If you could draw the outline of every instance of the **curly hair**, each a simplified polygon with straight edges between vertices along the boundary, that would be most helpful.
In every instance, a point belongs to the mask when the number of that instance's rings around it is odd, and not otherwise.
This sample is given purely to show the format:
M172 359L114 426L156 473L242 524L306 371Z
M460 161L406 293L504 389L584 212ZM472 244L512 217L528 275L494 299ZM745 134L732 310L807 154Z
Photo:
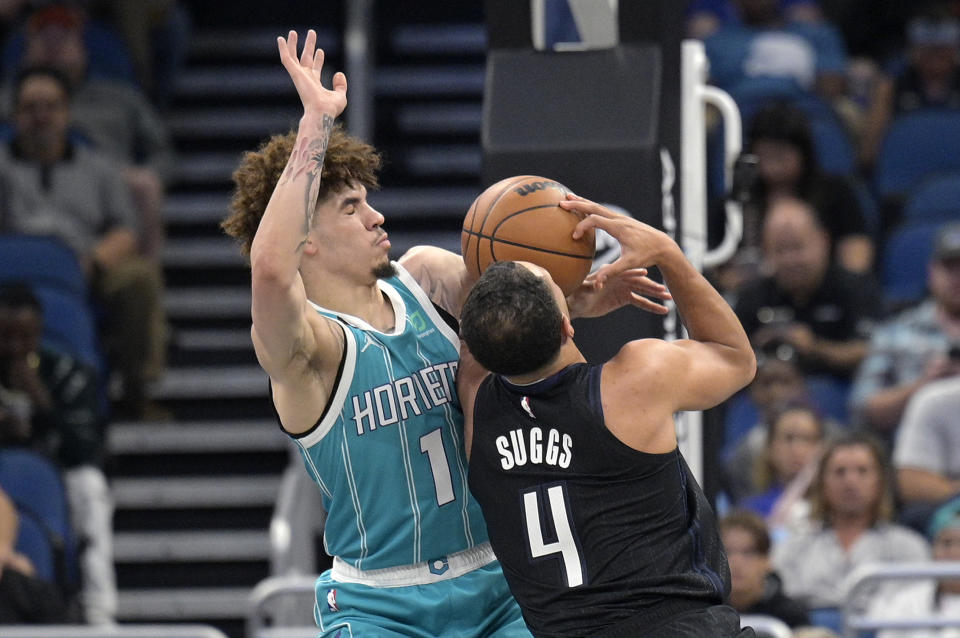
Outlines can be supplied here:
M282 135L274 135L255 151L247 151L232 176L235 186L230 205L230 214L221 224L221 228L229 235L237 240L244 256L249 256L251 245L266 207L292 152L297 134L295 130ZM382 162L381 157L372 146L345 133L339 125L332 129L322 168L318 204L329 195L348 187L365 186L369 191L379 188L378 175Z

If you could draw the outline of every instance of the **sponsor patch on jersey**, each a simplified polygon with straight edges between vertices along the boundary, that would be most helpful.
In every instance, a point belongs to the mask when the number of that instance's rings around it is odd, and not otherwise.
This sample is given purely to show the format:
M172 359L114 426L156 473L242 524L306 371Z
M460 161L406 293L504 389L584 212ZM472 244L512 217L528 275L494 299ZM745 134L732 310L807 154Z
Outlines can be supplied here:
M335 588L327 590L326 599L328 607L331 612L335 612L340 611L339 607L336 600L337 591Z
M536 417L531 409L529 397L523 396L520 403L521 407L532 419L536 419Z

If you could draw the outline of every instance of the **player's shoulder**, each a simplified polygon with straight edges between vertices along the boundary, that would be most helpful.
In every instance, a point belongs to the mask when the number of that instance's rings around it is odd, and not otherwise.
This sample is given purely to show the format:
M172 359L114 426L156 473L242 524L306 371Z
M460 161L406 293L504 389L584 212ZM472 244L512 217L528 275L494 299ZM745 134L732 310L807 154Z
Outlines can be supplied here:
M646 338L631 341L622 346L615 356L604 365L604 369L617 375L625 375L632 379L644 379L646 383L663 379L670 369L676 365L678 353L674 345L662 339Z
M398 259L397 263L414 276L423 270L431 271L448 267L452 264L463 264L459 255L443 248L427 245L418 245L410 248Z

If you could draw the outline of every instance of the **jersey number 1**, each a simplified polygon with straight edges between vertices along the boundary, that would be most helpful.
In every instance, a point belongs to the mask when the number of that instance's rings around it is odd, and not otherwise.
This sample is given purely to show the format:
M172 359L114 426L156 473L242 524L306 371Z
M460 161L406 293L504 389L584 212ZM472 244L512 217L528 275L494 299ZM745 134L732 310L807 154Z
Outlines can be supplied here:
M427 455L431 467L436 493L437 505L441 506L455 499L451 475L444 447L441 428L438 428L420 437L420 445L421 453Z
M584 581L582 564L577 545L575 541L562 485L554 485L545 489L549 506L549 514L552 518L553 526L556 532L557 540L549 543L544 542L541 524L539 498L540 488L525 492L523 496L527 534L532 557L537 558L559 553L564 566L567 586L572 588L582 585Z

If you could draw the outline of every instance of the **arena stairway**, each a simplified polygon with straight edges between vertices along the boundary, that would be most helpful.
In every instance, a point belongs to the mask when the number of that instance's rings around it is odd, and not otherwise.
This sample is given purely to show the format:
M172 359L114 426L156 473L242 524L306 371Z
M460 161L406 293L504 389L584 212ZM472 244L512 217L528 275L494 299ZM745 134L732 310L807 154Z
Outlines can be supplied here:
M267 136L294 127L302 109L277 57L275 37L290 28L318 27L330 69L344 68L339 33L343 8L320 2L307 17L299 3L279 2L244 13L214 15L210 4L200 0L185 3L194 11L194 28L187 65L178 81L175 99L166 116L178 150L177 174L164 207L168 242L163 255L166 284L165 302L171 325L169 370L151 392L155 400L172 414L171 419L112 423L109 433L110 474L115 500L115 557L120 591L119 622L197 622L215 625L232 638L242 638L249 593L255 584L269 575L269 523L282 472L291 458L291 448L271 417L265 376L258 366L250 343L249 272L232 241L217 226L226 213L231 189L230 175L244 150L254 148ZM369 198L386 217L396 257L412 245L428 242L458 251L460 219L479 190L480 149L479 142L485 42L479 8L451 7L439 2L385 2L377 2L374 141L384 152L383 188Z

